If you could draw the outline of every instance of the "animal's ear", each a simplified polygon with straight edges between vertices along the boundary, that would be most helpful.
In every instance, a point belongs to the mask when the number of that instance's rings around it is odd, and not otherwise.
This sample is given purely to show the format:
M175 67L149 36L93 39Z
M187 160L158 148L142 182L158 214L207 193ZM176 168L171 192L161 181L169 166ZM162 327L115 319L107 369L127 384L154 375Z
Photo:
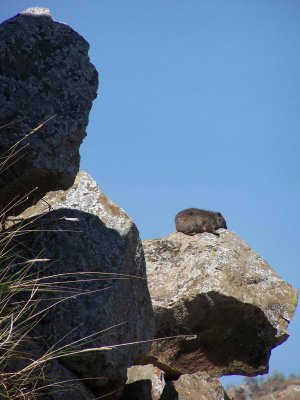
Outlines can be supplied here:
M222 217L221 213L219 212L216 214L220 217Z

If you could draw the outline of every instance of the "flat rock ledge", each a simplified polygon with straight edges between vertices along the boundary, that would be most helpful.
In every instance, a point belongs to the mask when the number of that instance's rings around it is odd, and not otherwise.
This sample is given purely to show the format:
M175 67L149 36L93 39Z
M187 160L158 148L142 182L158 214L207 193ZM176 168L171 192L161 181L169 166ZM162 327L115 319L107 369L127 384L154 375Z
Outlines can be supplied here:
M297 291L274 272L267 263L251 250L249 246L234 233L224 229L219 229L220 237L207 233L190 236L177 232L173 233L166 237L143 242L147 267L148 283L156 320L156 338L161 338L179 335L192 335L185 338L159 340L153 343L150 355L143 362L151 362L163 370L167 379L177 378L183 374L192 374L202 370L213 376L239 374L251 376L266 373L268 369L268 362L272 349L288 339L287 327L294 313L297 302Z

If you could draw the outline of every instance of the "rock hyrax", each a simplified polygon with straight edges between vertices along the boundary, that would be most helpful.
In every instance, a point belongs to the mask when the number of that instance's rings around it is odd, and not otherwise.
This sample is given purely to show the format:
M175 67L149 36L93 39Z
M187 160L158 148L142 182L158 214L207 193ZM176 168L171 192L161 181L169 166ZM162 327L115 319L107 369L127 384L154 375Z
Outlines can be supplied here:
M185 234L190 235L194 235L198 233L207 232L211 233L219 237L219 234L216 230L220 228L224 228L227 229L226 221L225 220L221 213L217 212L208 211L200 209L194 208L190 208L182 211L177 214L175 218L176 230Z

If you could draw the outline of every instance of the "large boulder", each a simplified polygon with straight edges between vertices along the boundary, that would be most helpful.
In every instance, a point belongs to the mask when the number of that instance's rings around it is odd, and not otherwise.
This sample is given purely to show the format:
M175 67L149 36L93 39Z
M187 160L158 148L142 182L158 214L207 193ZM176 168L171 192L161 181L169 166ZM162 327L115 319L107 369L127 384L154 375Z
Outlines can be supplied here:
M34 329L35 336L42 338L43 347L62 348L72 343L75 345L63 350L86 350L78 354L63 358L62 363L81 378L89 378L86 382L98 396L126 380L127 367L132 365L137 356L148 351L154 334L154 320L151 302L147 285L144 255L137 228L124 211L113 203L102 193L93 179L87 173L79 173L73 186L66 191L61 190L47 193L44 198L7 224L15 224L12 228L7 227L6 233L11 229L18 233L17 237L15 265L25 260L38 257L39 261L33 264L31 272L34 278L38 274L41 292L37 291L37 312L44 308L48 308L39 324ZM87 347L95 350L87 352ZM46 286L50 281L52 286Z
M255 375L268 372L268 361L272 349L288 339L287 327L293 315L297 302L297 291L279 277L266 262L251 250L249 246L234 233L224 229L219 229L220 237L207 233L190 236L180 233L174 233L164 238L143 241L147 267L148 283L156 320L156 338L161 338L179 335L193 335L165 340L157 340L153 344L150 356L140 362L152 362L166 372L166 378L176 378L183 374L192 374L199 371L205 371L214 376L233 374Z
M79 147L86 134L89 113L98 88L98 75L88 56L89 45L81 36L67 25L53 20L48 9L40 8L31 8L0 24L0 125L1 129L0 142L0 154L8 156L9 160L6 164L12 166L7 170L1 169L0 184L0 203L2 207L17 196L18 199L35 189L29 200L31 204L48 191L69 188L72 184L79 169Z

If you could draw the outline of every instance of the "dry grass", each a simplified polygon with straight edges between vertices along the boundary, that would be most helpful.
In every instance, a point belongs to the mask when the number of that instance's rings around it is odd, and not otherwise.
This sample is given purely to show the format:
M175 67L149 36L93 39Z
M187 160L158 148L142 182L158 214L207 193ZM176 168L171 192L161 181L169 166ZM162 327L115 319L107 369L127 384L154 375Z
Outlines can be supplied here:
M99 348L89 348L89 344L101 333L105 335L105 331L97 332L65 346L56 345L40 355L33 354L37 345L32 345L32 337L34 328L50 309L67 300L96 293L93 291L78 289L78 283L83 282L123 279L133 279L129 276L95 272L85 273L76 273L60 274L41 277L31 273L32 267L35 263L45 262L51 262L51 260L39 258L19 262L17 249L14 245L15 239L21 237L24 232L30 231L30 224L24 223L12 228L6 231L3 227L0 232L0 398L10 400L24 399L28 400L40 398L45 391L56 390L61 392L75 385L75 381L55 381L47 375L47 366L54 361L66 356L93 351L109 351L113 347L107 346ZM64 297L54 301L50 294L55 292L64 293ZM49 294L49 304L44 297L42 307L39 294ZM95 291L100 292L109 289L109 287ZM118 327L113 325L108 330ZM85 349L81 349L84 343Z
M127 322L121 323L106 330L92 334L68 345L62 346L58 343L52 348L41 352L33 337L34 328L51 308L55 307L60 303L70 299L95 293L95 291L83 290L78 289L78 283L83 282L134 279L146 279L135 276L110 273L88 272L66 273L62 275L40 276L32 271L37 269L31 267L36 263L51 264L52 260L43 258L41 254L37 254L35 259L22 259L18 251L18 245L24 235L34 230L35 218L29 222L16 220L9 216L12 210L24 203L32 192L24 196L18 196L0 210L0 400L31 400L38 399L48 392L63 392L77 385L79 380L54 380L49 374L49 365L63 357L87 352L104 351L109 351L114 348L152 341L151 340L120 344L113 346L109 345L97 348L89 346L99 334L104 335L110 330L117 328ZM27 135L0 156L0 175L6 171L23 157L27 145L23 144L26 138L39 130L43 125L54 117L53 116ZM54 301L51 295L55 292L64 292L64 297ZM41 294L50 294L48 304L43 297L43 302L41 306ZM110 286L96 291L110 290ZM181 337L180 335L162 339L169 339ZM66 399L71 398L68 394ZM186 337L191 335L181 335Z
M80 291L75 286L78 282L98 279L107 279L107 276L89 276L85 274L79 278L69 273L68 287L65 286L66 282L64 274L64 281L60 281L60 276L42 277L32 273L32 266L36 263L46 263L51 261L38 256L34 259L23 260L18 252L18 243L22 240L22 236L33 229L33 221L29 222L23 221L16 224L14 219L9 217L12 210L26 202L29 194L22 196L18 196L13 199L0 210L0 399L14 400L21 399L29 400L39 398L51 385L53 390L58 390L62 391L66 388L72 386L72 382L55 382L47 376L47 365L56 359L75 352L78 343L54 350L50 349L45 352L39 352L38 344L33 344L32 338L34 327L40 321L50 308L54 307L59 303L78 296L87 295L87 291ZM53 117L51 117L2 154L0 158L0 175L4 173L22 158L27 146L23 141L36 132ZM40 293L52 293L56 291L64 292L65 296L59 301L40 304Z

